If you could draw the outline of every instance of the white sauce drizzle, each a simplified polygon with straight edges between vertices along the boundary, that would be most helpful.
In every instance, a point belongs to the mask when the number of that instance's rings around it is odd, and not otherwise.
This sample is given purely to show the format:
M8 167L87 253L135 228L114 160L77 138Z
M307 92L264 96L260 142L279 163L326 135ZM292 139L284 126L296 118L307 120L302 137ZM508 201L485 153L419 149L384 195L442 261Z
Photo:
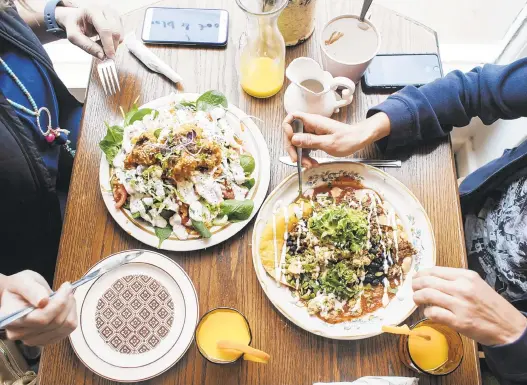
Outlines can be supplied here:
M275 276L277 283L279 283L281 278L282 270L282 266L284 265L287 248L287 240L289 236L288 229L289 216L288 209L287 207L283 207L284 218L285 222L284 243L282 248L280 260L278 267L275 271L276 276Z
M390 214L391 222L392 222L393 236L395 248L395 260L399 262L398 247L397 226L397 222L395 212L395 210L391 210Z
M281 201L278 201L273 208L273 219L272 217L273 223L273 242L274 256L275 272L275 276L278 269L278 252L276 230L276 213L281 205Z
M386 277L383 280L384 289L384 293L382 299L382 303L383 307L386 307L388 305L389 301L388 292L389 282Z
M371 248L371 244L369 240L370 234L369 228L371 225L371 217L373 212L375 211L375 217L379 236L381 245L385 256L383 264L384 273L387 274L389 267L387 258L388 260L388 257L393 265L393 261L391 261L391 257L387 254L386 244L382 238L382 230L380 226L379 219L377 212L377 202L376 198L374 194L368 193L371 201L370 207L370 211L368 217L368 244Z

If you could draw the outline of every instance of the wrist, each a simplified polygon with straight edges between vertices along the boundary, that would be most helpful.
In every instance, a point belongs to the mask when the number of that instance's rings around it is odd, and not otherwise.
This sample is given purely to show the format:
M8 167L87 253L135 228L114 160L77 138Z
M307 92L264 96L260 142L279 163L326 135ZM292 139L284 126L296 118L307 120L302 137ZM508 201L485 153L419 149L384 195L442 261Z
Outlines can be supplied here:
M520 339L526 331L527 327L527 319L521 312L517 311L516 312L515 316L510 318L506 325L504 325L496 336L498 340L493 345L505 345L513 343Z
M363 126L361 130L364 136L361 141L362 146L368 145L382 139L390 134L390 122L389 118L387 114L383 112L380 112L368 118L363 122Z
M65 28L66 23L65 21L70 11L72 10L64 6L58 5L55 10L55 19L58 26L66 31L66 26Z
M367 119L371 127L371 137L372 141L377 141L389 135L390 134L391 126L389 118L387 114L383 112L380 112Z

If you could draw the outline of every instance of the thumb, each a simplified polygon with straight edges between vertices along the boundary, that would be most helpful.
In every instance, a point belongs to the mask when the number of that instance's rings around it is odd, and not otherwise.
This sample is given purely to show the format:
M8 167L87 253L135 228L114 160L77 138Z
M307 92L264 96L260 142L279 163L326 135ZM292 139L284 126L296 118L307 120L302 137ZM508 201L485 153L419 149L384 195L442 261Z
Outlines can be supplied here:
M91 55L103 61L105 55L102 47L88 37L83 34L79 27L75 25L67 29L68 35L68 40L73 44L77 46Z
M318 135L302 133L293 135L291 141L294 146L303 148L308 149L320 149L325 150L330 146L331 142L330 135Z
M10 277L10 281L7 288L10 292L16 294L33 306L37 308L44 308L48 303L51 292L50 288L45 286L39 282L30 278L19 276Z

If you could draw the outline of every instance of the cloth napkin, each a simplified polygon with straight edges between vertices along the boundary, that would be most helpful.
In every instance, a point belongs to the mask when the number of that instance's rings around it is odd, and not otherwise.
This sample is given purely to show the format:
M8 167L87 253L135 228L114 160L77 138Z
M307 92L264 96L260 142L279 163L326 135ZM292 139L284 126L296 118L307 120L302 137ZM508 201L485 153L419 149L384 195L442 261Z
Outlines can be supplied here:
M351 382L327 383L316 383L313 385L418 385L418 378L396 377L369 377L363 377L355 381Z
M182 77L166 63L157 56L139 40L136 37L134 33L129 33L124 40L125 44L130 52L135 56L146 66L153 71L162 74L175 83L179 83L182 85L183 81Z

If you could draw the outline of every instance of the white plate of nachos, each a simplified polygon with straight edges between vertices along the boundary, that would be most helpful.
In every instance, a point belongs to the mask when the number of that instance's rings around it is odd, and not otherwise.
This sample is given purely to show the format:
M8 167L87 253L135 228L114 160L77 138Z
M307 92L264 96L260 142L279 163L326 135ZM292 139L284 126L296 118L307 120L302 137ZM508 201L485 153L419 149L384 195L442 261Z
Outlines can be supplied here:
M268 197L263 205L255 224L252 243L253 261L260 284L275 307L290 320L307 331L329 338L345 340L367 338L381 333L381 325L394 325L403 321L415 310L411 286L412 275L420 269L434 266L436 258L435 241L430 221L424 209L415 196L401 183L381 170L363 164L334 162L304 171L303 197L299 197L296 173L285 179Z

